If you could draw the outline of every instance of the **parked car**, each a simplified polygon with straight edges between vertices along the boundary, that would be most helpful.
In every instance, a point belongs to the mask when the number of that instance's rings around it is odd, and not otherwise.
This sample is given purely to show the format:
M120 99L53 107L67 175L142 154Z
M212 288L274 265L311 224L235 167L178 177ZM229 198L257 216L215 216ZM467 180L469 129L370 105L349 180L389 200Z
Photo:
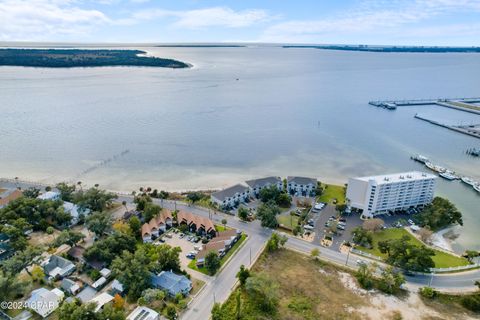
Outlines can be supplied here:
M180 239L184 238L185 235L182 233L180 233L179 236Z
M356 259L356 264L360 266L365 265L367 265L367 262L363 260L359 259L357 261Z
M339 222L343 222L345 223L348 221L344 218L341 218L340 217Z
M190 252L186 254L186 257L190 259L195 259L195 255L196 256L193 252Z
M410 219L409 218L408 223L411 225L415 225L414 221Z
M341 230L345 230L345 227L341 225L337 225L337 229Z

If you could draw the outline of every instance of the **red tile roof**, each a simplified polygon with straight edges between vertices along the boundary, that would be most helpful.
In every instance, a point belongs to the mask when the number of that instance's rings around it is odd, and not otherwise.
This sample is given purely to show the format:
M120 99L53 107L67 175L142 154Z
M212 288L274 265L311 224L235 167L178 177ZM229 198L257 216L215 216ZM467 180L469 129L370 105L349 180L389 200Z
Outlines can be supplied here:
M22 191L21 191L17 189L15 190L6 196L2 198L0 198L0 206L5 206L11 201L15 200L19 198L23 195Z

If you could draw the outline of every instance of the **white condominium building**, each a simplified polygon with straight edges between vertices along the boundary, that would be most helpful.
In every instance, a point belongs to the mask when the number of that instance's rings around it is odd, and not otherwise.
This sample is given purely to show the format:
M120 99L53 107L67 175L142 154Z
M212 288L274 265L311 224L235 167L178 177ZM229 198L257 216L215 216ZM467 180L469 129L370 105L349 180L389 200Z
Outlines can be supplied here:
M363 210L363 217L368 218L391 211L402 210L428 204L433 200L434 194L436 176L431 174L415 171L411 172L383 175L352 178L349 179L346 195L349 207Z

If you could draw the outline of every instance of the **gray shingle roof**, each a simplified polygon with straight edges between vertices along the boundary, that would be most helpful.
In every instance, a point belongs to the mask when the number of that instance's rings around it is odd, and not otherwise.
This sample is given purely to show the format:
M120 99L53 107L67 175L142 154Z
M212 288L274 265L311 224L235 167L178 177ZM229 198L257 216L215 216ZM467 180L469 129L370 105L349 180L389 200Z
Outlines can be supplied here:
M226 198L234 196L237 193L242 193L248 190L248 187L244 185L240 184L235 185L220 191L213 193L212 192L212 197L213 197L221 201L222 201Z
M178 275L170 271L163 271L157 275L152 274L151 278L151 282L153 286L166 290L172 295L176 295L177 293L181 293L185 291L189 291L191 287L191 281L186 277L182 275Z
M272 176L268 177L256 179L248 180L246 182L251 188L258 187L263 187L269 184L277 184L277 183L282 181L280 177L277 177Z
M297 184L303 185L307 185L311 183L314 185L318 184L317 183L317 179L313 178L303 177L290 176L286 178L288 183L293 182Z

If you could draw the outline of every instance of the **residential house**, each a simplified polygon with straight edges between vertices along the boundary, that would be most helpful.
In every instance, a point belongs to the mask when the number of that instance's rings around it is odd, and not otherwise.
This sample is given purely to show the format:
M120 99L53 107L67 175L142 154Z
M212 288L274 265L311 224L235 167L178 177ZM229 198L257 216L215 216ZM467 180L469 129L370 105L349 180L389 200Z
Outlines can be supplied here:
M207 244L203 245L202 249L196 256L196 266L203 266L205 262L205 258L210 251L214 251L222 258L228 251L238 240L241 236L241 232L235 229L232 229L221 232L219 232L217 236L208 242Z
M64 211L70 214L72 218L70 225L74 225L78 223L79 222L80 214L84 214L85 215L89 213L88 209L83 210L78 206L77 205L70 202L64 201L63 204ZM61 200L60 194L61 193L52 191L48 191L38 196L37 198L43 200Z
M93 288L97 290L101 289L107 282L107 279L103 276L98 279L91 285L92 287Z
M85 286L83 290L75 296L83 303L86 303L90 301L96 296L97 292L96 290L89 286Z
M46 275L53 279L60 279L65 277L73 273L75 269L75 265L70 261L59 256L53 255L47 260L42 263L43 268Z
M3 192L0 196L0 209L6 206L12 201L17 199L23 196L23 194L21 190L15 189L16 190L11 190Z
M96 305L95 312L97 312L101 310L105 305L111 302L114 298L113 296L105 292L103 292L96 296L87 303L95 303Z
M168 229L172 227L173 223L173 217L171 211L167 209L162 209L159 215L153 218L147 223L143 223L141 230L143 242L150 242Z
M212 237L216 237L216 230L213 221L207 218L187 212L183 211L179 211L177 214L177 219L178 225L183 225L181 224L187 225L189 231L197 233L199 235L204 236L204 235Z
M185 296L189 294L189 293L192 288L192 283L186 276L182 275L178 275L170 271L162 271L157 275L151 274L151 282L152 286L159 289L164 290L171 296L175 296L179 293Z
M317 186L317 179L313 178L304 177L288 176L287 179L287 191L292 195L308 197L310 196L314 196L314 193Z
M61 288L67 293L73 295L77 294L80 290L80 287L77 282L68 278L64 278L61 283Z
M278 190L283 190L283 183L281 178L280 177L270 176L271 177L267 177L258 179L247 180L246 183L249 187L250 189L250 194L255 196L258 197L261 190L265 188L270 188L268 187L275 186Z
M249 201L250 194L250 190L247 186L240 184L235 185L217 192L212 193L211 197L211 201L215 203L220 207L226 209L237 207L241 203Z
M60 290L56 288L51 291L45 288L40 288L32 291L31 296L27 301L30 308L42 317L45 318L51 314L55 310L59 307L60 303L64 297L64 293Z
M15 251L11 246L9 242L10 240L8 236L4 233L0 233L0 262L9 258L13 255Z
M138 306L133 312L128 315L126 319L129 320L160 320L160 316L159 313L147 307L143 306Z
M116 279L115 278L112 282L110 289L110 293L113 295L118 294L122 295L124 291L124 287L122 283Z

